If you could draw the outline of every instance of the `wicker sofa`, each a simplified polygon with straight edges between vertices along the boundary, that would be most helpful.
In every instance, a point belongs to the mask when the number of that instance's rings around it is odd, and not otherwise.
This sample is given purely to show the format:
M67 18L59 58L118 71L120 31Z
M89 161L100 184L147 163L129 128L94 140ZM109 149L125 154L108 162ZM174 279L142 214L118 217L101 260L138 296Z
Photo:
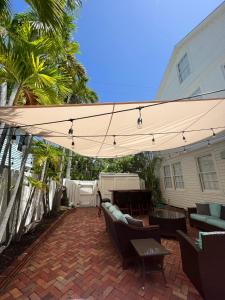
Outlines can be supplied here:
M221 211L216 214L212 214L210 210L207 214L202 214L198 212L197 211L197 207L194 207L188 208L188 216L191 227L195 227L201 230L208 231L225 231L225 221L224 216L225 208L222 204L212 203L208 205L216 205L220 210Z
M122 221L117 219L109 210L103 202L102 209L104 214L106 229L110 236L118 252L122 259L122 265L124 269L132 262L136 259L136 254L130 242L130 240L134 239L153 238L161 243L159 226L155 225L147 227L137 227L133 225L127 224Z
M225 286L224 282L225 270L225 257L224 253L225 245L225 234L221 232L222 233L210 233L213 235L208 235L202 236L202 249L197 246L193 240L189 238L186 234L181 231L177 231L178 241L179 239L181 252L182 264L183 270L192 282L196 288L205 300L221 300L225 299Z

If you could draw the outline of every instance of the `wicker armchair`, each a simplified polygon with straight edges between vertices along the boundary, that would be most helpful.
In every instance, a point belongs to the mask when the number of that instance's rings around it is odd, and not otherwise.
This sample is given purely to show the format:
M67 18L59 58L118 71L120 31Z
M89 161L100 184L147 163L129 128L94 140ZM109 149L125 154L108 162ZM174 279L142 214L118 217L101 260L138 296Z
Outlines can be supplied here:
M203 250L196 246L193 240L189 238L186 234L178 230L177 232L180 245L182 264L183 270L192 282L201 295L207 300L221 300L225 299L225 286L224 282L225 272L225 257L224 253L225 249L225 234L216 234L202 237L202 242Z

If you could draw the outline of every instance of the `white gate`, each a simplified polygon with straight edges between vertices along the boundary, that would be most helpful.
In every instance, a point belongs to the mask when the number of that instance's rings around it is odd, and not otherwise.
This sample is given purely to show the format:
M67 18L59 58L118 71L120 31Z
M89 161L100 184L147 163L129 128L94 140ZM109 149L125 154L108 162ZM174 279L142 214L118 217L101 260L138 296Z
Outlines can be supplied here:
M69 204L78 207L95 207L97 203L97 181L84 181L74 180L64 179L64 183L62 183L66 186L67 190L67 195L69 199Z

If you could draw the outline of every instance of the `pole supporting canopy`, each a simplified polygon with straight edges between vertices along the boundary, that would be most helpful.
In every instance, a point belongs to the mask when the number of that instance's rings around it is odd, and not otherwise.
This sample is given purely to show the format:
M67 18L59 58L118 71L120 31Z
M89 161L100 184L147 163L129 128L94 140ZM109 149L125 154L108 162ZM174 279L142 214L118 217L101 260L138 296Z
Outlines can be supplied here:
M143 102L115 103L108 103L50 106L26 106L0 107L0 121L14 127L19 127L29 134L40 136L49 141L64 147L70 149L79 154L92 157L119 157L137 153L144 151L159 151L172 149L189 145L204 140L211 139L216 134L220 133L225 130L225 99L204 99L199 100L186 100L159 102L155 101Z

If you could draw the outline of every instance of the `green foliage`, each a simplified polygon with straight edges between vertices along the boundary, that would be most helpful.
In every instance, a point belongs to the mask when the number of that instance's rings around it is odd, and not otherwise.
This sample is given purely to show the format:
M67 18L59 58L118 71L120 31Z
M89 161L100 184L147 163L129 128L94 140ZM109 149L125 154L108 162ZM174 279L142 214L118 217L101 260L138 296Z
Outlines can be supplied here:
M33 156L33 173L37 175L41 175L42 169L45 163L46 163L46 170L45 179L49 178L57 180L59 179L59 165L62 159L63 154L61 149L51 144L41 140L39 141L34 141L32 147L31 152Z
M28 181L31 185L32 186L38 189L43 190L44 190L44 191L48 189L48 186L43 182L30 176L28 176L27 179Z
M71 98L72 103L96 102L98 98L94 91L87 87L88 79L86 72L83 66L76 60L75 56L79 51L79 44L72 40L72 34L75 28L73 11L81 4L80 1L73 0L67 1L63 0L57 1L49 0L37 1L27 1L30 5L32 9L30 12L17 14L13 16L9 14L0 14L0 83L7 82L9 90L16 83L19 88L13 103L19 105L32 105L39 104L44 105L57 104L61 104ZM55 17L57 31L57 35L52 33L54 21ZM7 8L9 4L5 3L2 7ZM47 12L44 11L48 8Z
M29 4L32 14L40 21L38 22L42 24L42 28L49 31L56 36L58 33L62 32L65 27L65 20L75 12L82 2L79 0L56 0L58 1L52 0L24 0ZM10 0L0 0L0 19L4 17L5 15L9 16L11 14L10 5Z

